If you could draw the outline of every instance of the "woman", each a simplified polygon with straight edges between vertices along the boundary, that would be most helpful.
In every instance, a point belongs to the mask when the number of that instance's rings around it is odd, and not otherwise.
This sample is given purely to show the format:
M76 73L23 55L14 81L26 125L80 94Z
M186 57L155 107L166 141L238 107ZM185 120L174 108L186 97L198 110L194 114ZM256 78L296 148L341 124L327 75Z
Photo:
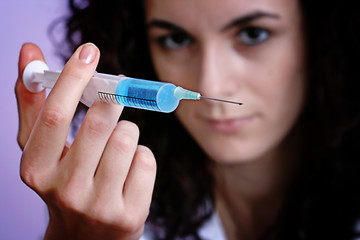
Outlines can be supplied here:
M21 51L19 63L19 79L16 87L20 117L19 144L24 150L21 165L21 178L42 197L49 207L50 220L46 235L47 239L138 239L143 233L144 223L147 218L143 239L221 239L352 239L360 235L355 231L359 213L359 168L357 147L359 143L359 108L355 101L359 85L354 81L356 68L353 61L358 54L358 36L344 37L359 26L359 18L340 3L327 3L327 12L319 2L278 0L240 1L192 0L94 1L80 3L70 2L73 15L67 21L67 38L72 51L77 49L66 65L58 82L45 102L43 94L30 94L23 88L20 72L31 59L43 59L39 49L32 45L25 45ZM115 122L123 108L99 103L90 108L71 146L65 143L66 134L82 91L97 66L100 52L91 44L79 45L85 42L93 42L100 48L102 56L98 66L98 71L166 81L201 93L202 95L244 102L242 107L207 101L182 101L174 115L128 110L121 117L136 123L139 127L128 121ZM155 177L155 158L157 167L155 188L152 196L153 184ZM146 146L138 145L139 129L141 133L139 142Z

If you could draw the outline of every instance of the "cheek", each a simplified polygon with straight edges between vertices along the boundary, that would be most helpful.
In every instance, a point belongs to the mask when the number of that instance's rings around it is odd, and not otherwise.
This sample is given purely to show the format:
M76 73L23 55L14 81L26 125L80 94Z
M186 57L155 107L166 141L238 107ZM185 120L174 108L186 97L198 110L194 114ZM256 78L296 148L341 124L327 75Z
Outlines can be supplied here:
M275 107L278 106L280 113L279 115L284 114L283 117L292 117L292 115L297 116L302 109L305 99L306 84L303 66L302 62L295 61L293 64L284 64L285 68L283 75L278 76L278 81L275 81L275 87L273 99L274 99L275 103L274 102Z
M304 76L302 71L296 71L292 72L283 72L280 74L273 75L274 79L273 80L269 79L267 83L261 86L257 86L259 90L259 96L263 96L262 100L265 108L269 108L269 110L285 110L289 108L293 108L298 109L296 106L301 105L304 100L305 92L305 81Z
M261 101L258 102L262 112L264 120L262 126L259 127L264 145L264 150L268 149L272 149L279 145L288 134L294 126L302 111L304 106L306 91L306 82L304 69L304 65L302 61L303 57L295 58L293 56L301 56L301 53L296 51L292 51L292 56L284 55L277 63L278 63L276 70L272 70L268 72L268 79L267 83L261 86L257 85L259 91L257 95Z
M302 111L305 100L305 83L303 75L296 76L292 76L293 78L289 81L280 86L278 89L274 90L274 96L268 96L269 100L268 109L264 109L266 110L268 119L274 130L276 136L276 132L281 135L286 135L294 125Z
M273 116L274 120L278 121L278 118L292 118L292 115L297 115L301 111L305 96L306 87L304 63L304 48L303 43L299 40L302 37L298 34L291 34L290 37L283 37L274 48L278 51L268 54L270 60L262 64L264 71L254 70L259 74L256 81L252 82L252 89L258 97L263 98L261 103L263 109L268 111L269 116Z

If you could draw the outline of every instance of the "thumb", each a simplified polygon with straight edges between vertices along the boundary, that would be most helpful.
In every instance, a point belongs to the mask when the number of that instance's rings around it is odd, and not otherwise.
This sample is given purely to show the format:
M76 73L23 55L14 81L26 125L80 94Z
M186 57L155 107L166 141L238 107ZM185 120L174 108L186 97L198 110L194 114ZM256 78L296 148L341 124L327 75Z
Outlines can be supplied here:
M40 60L45 62L44 57L39 47L32 43L25 43L22 47L20 51L19 59L18 64L18 78L15 86L15 90L18 108L19 118L19 123L18 142L21 148L23 148L30 134L32 128L35 122L43 104L45 100L45 90L38 93L33 93L27 90L22 80L23 72L28 63L35 60Z

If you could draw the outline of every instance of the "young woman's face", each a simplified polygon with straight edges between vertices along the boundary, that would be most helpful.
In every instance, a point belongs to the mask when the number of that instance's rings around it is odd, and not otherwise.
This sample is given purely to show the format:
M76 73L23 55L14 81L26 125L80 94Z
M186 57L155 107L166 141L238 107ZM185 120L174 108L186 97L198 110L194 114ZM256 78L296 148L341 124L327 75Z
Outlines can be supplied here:
M148 29L149 44L153 62L159 79L179 85L187 89L199 92L204 96L242 102L242 106L206 100L195 101L191 100L182 100L176 112L178 118L207 154L215 161L231 163L249 161L263 157L275 150L293 126L302 109L305 92L303 35L300 8L296 0L149 0L145 0L146 21Z

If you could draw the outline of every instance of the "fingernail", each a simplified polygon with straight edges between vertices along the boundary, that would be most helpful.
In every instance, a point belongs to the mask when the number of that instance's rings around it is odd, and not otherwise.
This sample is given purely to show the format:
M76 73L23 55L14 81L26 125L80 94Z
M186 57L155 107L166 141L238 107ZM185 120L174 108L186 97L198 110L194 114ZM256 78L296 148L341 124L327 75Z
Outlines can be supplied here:
M94 61L96 53L96 47L92 44L87 44L83 46L79 55L79 59L86 64L88 64Z

